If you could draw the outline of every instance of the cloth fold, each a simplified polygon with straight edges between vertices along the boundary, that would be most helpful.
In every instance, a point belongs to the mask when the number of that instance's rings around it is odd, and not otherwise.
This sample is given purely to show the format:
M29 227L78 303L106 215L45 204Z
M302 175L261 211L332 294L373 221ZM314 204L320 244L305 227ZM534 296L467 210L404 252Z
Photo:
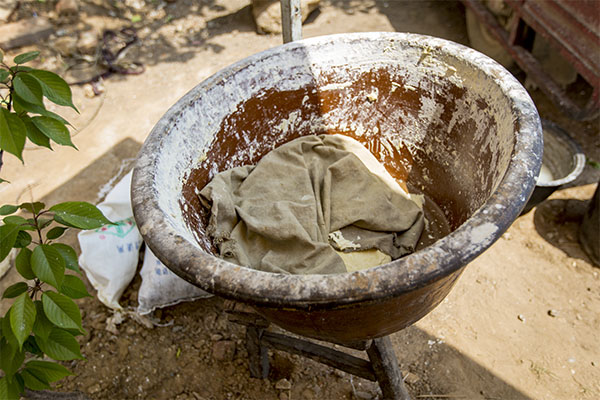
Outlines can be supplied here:
M211 211L207 232L214 242L223 258L238 265L275 273L308 274L342 273L347 271L343 260L335 251L357 251L378 249L395 259L414 251L424 226L423 210L401 188L367 149L355 140L341 135L302 136L266 154L257 165L238 167L219 173L200 193L200 202ZM329 235L338 231L343 240L335 240Z

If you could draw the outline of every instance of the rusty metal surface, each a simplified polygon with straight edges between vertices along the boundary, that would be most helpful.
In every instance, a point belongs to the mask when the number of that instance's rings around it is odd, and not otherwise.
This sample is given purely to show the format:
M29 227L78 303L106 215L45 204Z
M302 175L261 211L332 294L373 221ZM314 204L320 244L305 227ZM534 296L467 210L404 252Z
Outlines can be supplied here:
M492 13L478 0L463 0L464 4L472 10L478 18L504 47L517 63L549 98L572 118L579 120L588 120L596 117L600 111L600 19L599 6L597 0L570 0L562 1L548 0L542 1L520 0L505 0L513 10L513 20L509 32L500 25ZM519 20L523 21L546 40L560 53L593 88L593 92L585 107L580 107L568 97L566 93L543 69L538 61L531 55L530 51L518 43Z
M491 59L469 48L440 39L420 35L393 33L363 33L326 36L286 44L240 61L204 81L175 104L156 125L139 154L132 182L132 201L135 218L145 242L163 263L184 279L214 294L253 305L264 315L293 332L337 342L354 342L391 333L420 319L444 298L465 266L498 239L519 214L533 188L541 163L541 127L535 106L518 80ZM201 242L202 236L188 223L192 205L182 194L191 172L200 165L210 172L194 184L204 185L216 172L251 161L297 134L312 134L306 123L314 117L332 119L332 111L339 117L337 128L317 123L315 129L331 133L355 122L355 133L348 130L341 133L355 136L360 129L377 144L370 149L394 176L404 175L438 204L451 223L452 232L413 254L382 266L352 273L329 275L291 275L266 273L234 265L214 256ZM273 107L250 102L275 90L292 93L308 88L318 96L299 96L300 101L279 102ZM287 135L272 129L293 124ZM365 95L378 90L377 101L367 101ZM372 316L379 316L373 328L366 326ZM245 109L238 119L227 117ZM349 77L339 82L333 73ZM365 329L347 332L362 324ZM344 332L342 323L352 327ZM388 74L372 73L384 69Z

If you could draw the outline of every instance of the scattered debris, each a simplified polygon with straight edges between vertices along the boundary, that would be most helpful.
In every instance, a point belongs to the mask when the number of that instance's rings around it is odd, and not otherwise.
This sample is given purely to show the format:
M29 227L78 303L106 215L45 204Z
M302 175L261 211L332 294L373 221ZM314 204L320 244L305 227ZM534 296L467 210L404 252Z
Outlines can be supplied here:
M111 317L107 318L106 323L106 330L115 335L119 334L117 326L123 322L124 320L123 314L121 312L117 311Z
M12 14L13 14L17 7L17 0L3 0L1 1L0 2L0 21L4 22L8 22Z
M420 381L420 377L413 373L409 371L403 371L402 374L403 377L405 382L411 385L413 385Z
M520 313L517 317L520 321L525 322L525 316L521 314Z
M367 95L366 97L369 102L372 103L376 102L378 98L378 93L376 88L375 90L368 94Z
M52 45L52 47L62 55L62 56L67 57L74 55L77 51L77 39L72 36L66 35L60 37L56 39Z
M93 54L96 52L98 45L98 38L96 33L92 31L86 31L81 34L79 39L77 43L77 50L83 54Z
M25 19L14 23L4 24L0 27L0 48L5 51L11 49L29 45L42 41L51 35L54 30L53 26L47 19L40 17L35 17L33 18Z

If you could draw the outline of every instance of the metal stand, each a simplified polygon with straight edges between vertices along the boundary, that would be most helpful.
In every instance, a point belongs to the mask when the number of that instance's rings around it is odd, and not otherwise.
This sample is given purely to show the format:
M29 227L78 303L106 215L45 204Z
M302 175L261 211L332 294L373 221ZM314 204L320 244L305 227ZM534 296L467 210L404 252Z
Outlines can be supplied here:
M232 301L226 301L225 306L230 321L246 326L246 335L249 366L251 376L264 379L268 376L270 366L268 354L268 348L280 350L310 358L316 361L369 380L378 382L385 400L409 400L410 396L404 384L395 354L389 337L385 337L342 346L353 349L366 351L368 360L306 340L268 331L269 322L255 312L251 307Z

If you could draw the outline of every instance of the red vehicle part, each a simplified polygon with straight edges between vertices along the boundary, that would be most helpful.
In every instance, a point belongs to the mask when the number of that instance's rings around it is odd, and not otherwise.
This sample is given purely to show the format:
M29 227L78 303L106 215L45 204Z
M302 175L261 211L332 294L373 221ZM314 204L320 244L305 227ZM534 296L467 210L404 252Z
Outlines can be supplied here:
M507 29L500 24L492 13L480 0L463 0L463 2L487 28L497 41L505 48L515 61L550 99L574 120L588 120L600 115L600 4L595 0L547 0L543 1L527 0L504 0L513 10L512 18ZM568 97L566 93L543 69L540 63L531 53L534 34L539 34L567 60L592 88L592 93L585 106L581 107Z

